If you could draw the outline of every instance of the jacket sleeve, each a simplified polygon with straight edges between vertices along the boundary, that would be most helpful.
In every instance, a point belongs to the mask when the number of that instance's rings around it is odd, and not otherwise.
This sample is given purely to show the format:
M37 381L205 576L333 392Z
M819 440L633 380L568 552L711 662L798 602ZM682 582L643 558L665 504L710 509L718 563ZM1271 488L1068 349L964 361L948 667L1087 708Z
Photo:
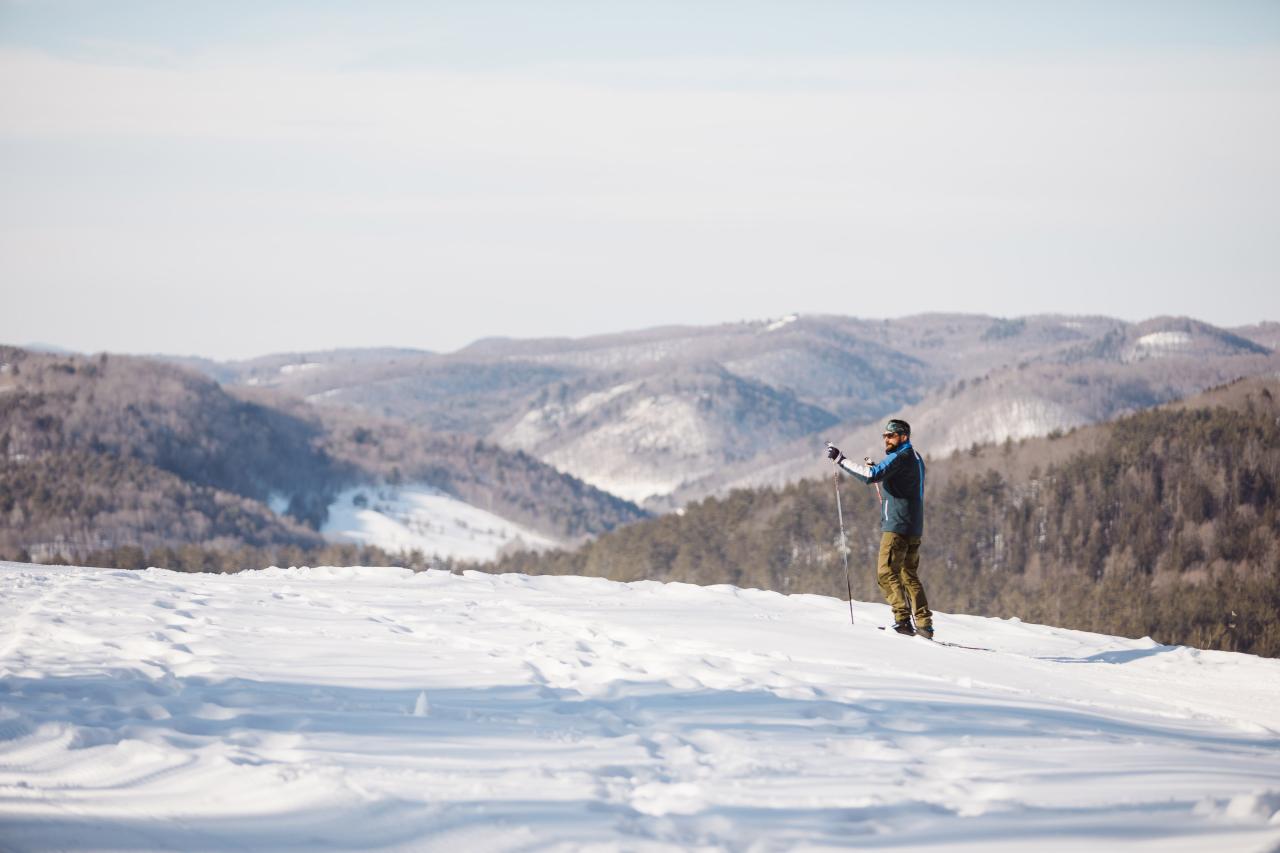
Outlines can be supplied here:
M873 466L851 462L847 457L839 462L839 467L853 476L866 483L878 483L885 479L896 466L901 464L903 457L900 451L895 451L879 463Z
M865 464L855 463L846 457L842 459L837 463L839 468L865 483L872 483L873 469Z

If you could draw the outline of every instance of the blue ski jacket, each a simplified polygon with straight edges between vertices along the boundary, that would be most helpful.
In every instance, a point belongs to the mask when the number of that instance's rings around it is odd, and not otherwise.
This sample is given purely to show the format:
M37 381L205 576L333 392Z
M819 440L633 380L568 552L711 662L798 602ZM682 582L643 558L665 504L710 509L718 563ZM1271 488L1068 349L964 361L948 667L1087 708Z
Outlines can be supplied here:
M839 467L851 475L868 484L881 483L882 531L896 533L906 536L923 536L925 465L922 457L907 440L878 464L871 466L855 463L846 458L840 460Z

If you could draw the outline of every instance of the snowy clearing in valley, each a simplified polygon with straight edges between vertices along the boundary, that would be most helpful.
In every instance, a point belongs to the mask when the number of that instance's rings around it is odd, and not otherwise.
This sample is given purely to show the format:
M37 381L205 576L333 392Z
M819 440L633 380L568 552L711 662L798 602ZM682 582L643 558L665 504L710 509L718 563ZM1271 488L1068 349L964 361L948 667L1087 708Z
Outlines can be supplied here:
M542 549L558 546L559 542L429 486L366 485L341 492L329 507L327 519L320 532L329 540L379 546L392 552L419 550L425 555L472 560L491 560L507 547Z
M995 649L989 652L946 647L877 630L889 617L882 605L855 603L855 626L845 603L831 598L679 584L361 568L268 569L229 576L0 564L0 848L7 850L765 850L833 848L970 851L1076 850L1261 851L1280 845L1280 662L977 617L938 615L939 638Z

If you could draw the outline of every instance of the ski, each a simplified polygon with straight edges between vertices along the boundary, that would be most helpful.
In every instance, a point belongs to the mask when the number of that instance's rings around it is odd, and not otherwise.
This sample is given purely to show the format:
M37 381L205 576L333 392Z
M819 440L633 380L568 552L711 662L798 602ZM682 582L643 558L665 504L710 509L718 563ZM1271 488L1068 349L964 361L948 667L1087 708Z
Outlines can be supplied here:
M942 646L988 652L993 652L996 650L986 647L981 647L963 644L942 640L919 637L927 642ZM893 633L898 633L890 626L877 626L879 630L885 631ZM915 634L910 635L901 635L904 636L920 636Z
M995 650L991 648L968 645L941 640L934 640L926 639L926 642L930 642L938 645L956 648L980 651L989 652L994 652Z

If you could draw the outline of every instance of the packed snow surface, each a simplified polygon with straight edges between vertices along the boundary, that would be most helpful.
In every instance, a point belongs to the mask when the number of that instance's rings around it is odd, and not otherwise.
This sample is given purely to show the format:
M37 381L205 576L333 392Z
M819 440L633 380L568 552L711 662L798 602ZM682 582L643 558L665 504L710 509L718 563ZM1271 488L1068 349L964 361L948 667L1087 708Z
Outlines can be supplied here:
M493 559L504 547L547 548L560 544L550 538L428 486L366 486L341 492L329 509L327 520L321 529L323 535L332 540L379 546L391 552L420 551L427 555L477 560Z
M976 617L938 615L939 637L993 651L952 648L876 630L889 616L882 605L844 602L824 597L675 584L364 568L267 569L227 576L0 564L0 848L7 850L723 850L855 849L977 851L1264 851L1280 843L1280 662Z

